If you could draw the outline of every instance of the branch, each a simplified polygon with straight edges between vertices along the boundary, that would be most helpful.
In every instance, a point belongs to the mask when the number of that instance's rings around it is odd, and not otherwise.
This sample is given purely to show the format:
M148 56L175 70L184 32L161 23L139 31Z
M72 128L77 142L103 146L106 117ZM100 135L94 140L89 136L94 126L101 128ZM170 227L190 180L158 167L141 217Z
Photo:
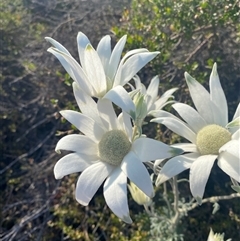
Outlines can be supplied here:
M233 193L229 195L219 196L215 196L203 199L201 204L209 202L212 203L213 203L217 202L221 200L229 200L235 198L240 198L240 193ZM190 211L194 209L200 205L197 202L192 205L192 206L185 209L179 209L180 212Z
M186 63L189 62L190 59L199 51L200 51L203 46L208 42L210 38L214 36L214 34L210 34L200 45L199 44L197 48L195 48L195 49L188 57L184 62Z
M20 160L22 160L24 158L28 157L38 150L38 149L42 147L45 142L55 133L56 129L55 127L54 127L50 134L36 146L33 148L28 152L23 154L18 157L7 166L1 170L0 171L0 175L7 171L10 168Z

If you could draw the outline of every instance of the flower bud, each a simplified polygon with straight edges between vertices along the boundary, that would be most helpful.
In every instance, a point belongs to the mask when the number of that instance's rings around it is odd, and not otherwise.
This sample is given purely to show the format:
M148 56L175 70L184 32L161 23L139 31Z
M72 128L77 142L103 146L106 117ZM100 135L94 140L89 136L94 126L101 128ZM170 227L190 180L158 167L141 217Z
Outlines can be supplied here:
M128 184L128 187L132 196L133 200L140 205L150 205L151 203L152 202L150 197L149 197L143 192L132 182L131 181L129 186Z
M137 126L141 126L144 119L147 115L147 106L144 96L145 95L139 92L135 94L133 98L133 101L135 105L136 109L136 118L135 123Z
M215 233L214 235L214 232L212 230L211 228L207 241L224 241L224 233L222 234ZM227 241L231 241L231 239L227 239L229 240L225 240Z

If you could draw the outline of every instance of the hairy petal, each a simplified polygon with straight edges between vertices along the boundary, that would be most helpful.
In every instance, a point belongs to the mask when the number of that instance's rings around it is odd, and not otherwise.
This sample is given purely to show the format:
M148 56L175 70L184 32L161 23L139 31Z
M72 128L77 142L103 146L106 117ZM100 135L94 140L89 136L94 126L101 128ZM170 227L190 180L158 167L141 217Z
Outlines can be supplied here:
M173 177L177 175L185 170L190 168L193 163L199 156L199 154L195 153L189 153L191 154L186 154L179 156L174 157L167 161L162 168L157 178L156 183L157 186L168 180Z
M114 213L116 215L125 222L128 223L132 223L132 221L129 215L129 210L127 200L127 178L120 168L116 168L106 180L104 184L104 195L106 202L109 207Z
M201 201L204 193L205 187L211 171L213 164L217 157L217 155L203 155L205 156L201 156L191 165L190 172L190 189L194 198L196 199L199 204L201 204Z
M123 49L125 45L127 37L125 34L117 43L114 48L111 55L109 62L109 66L106 75L111 79L109 80L113 80L116 74L116 72L118 68L119 64Z
M105 71L105 74L107 74L108 66L109 66L109 62L111 55L111 39L109 35L105 35L100 41L98 45L96 50L98 54L102 64Z
M100 59L97 53L94 49L90 44L88 44L85 49L84 56L84 65L85 65L84 69L92 86L96 91L96 97L101 97L105 94L107 89L107 85L105 73Z
M195 133L196 133L200 130L205 126L207 125L207 124L204 119L200 116L198 112L190 106L186 104L180 103L175 103L177 104L173 104L172 106L178 113L188 124Z
M98 160L97 156L93 156L76 153L72 153L63 157L55 164L54 169L54 175L56 179L60 179L67 175L74 173L81 172L92 164Z
M154 192L150 176L146 168L139 159L134 152L130 151L124 158L121 164L121 168L122 170L131 181L148 196L152 197L154 196Z
M221 152L218 158L218 163L217 163L220 168L228 175L237 181L240 182L240 161L239 157L237 157L228 152Z
M113 169L113 166L103 162L96 162L98 163L92 165L83 171L79 178L77 182L76 189L76 198L79 203L85 206L88 205L94 195L103 182L111 173Z
M185 71L185 76L193 102L199 113L205 120L208 124L212 124L215 123L214 114L214 108L213 103L210 99L210 95L206 89L198 82L187 73Z
M77 128L84 134L89 137L96 142L99 142L105 131L100 125L92 119L87 116L75 111L69 110L63 110L65 111L60 111L60 114L72 124Z
M121 86L117 86L108 91L107 94L102 98L110 100L115 104L121 108L122 108L122 110L129 114L134 120L135 118L135 110L136 112L135 106L131 98L125 89Z
M214 63L212 71L210 77L210 84L209 82L210 88L210 97L211 99L215 104L218 107L220 116L219 117L221 126L225 126L228 122L228 110L227 101L223 90L221 85L217 71L217 65L218 64Z
M185 138L193 143L196 143L196 134L189 128L188 124L185 123L179 119L170 117L159 117L152 119L151 122L156 122L164 125L177 134L184 137Z
M134 141L132 145L132 151L134 151L142 162L152 161L158 159L165 159L173 156L174 155L178 155L184 152L180 149L174 148L159 141L150 138L146 138L142 137L144 138L139 138Z
M56 146L55 151L58 152L61 150L73 151L79 153L89 155L97 155L98 151L98 148L96 143L90 138L89 137L77 134L73 134L65 136L59 140Z

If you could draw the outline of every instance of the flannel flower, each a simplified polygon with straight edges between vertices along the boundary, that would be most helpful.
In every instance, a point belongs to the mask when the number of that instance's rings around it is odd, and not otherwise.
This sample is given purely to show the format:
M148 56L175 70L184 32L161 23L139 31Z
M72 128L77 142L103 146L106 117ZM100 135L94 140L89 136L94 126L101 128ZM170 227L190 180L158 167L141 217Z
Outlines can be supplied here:
M173 88L167 91L160 97L158 97L159 84L159 80L158 76L156 76L151 80L149 85L147 89L146 88L141 82L140 78L136 75L133 79L134 79L136 88L129 84L131 86L132 90L130 94L132 97L136 108L135 113L135 121L134 119L135 124L138 128L138 132L141 134L142 130L142 126L144 123L144 119L150 114L152 110L159 110L161 109L168 104L176 102L173 100L168 100L175 97L172 95L177 89L178 88Z
M135 106L130 97L123 86L129 82L137 72L156 56L160 52L150 52L144 48L132 50L126 53L122 59L120 58L127 39L126 35L120 39L111 51L111 39L109 35L104 36L99 42L96 51L92 46L87 36L80 32L79 32L77 37L78 51L81 65L74 59L67 49L58 42L50 37L46 37L46 40L50 42L53 46L47 50L57 57L65 69L74 81L78 84L80 88L92 97L101 98L106 98L110 100L120 107L134 118Z
M190 141L192 143L182 143L174 145L184 150L185 154L170 159L162 168L158 176L156 183L158 185L162 183L185 170L190 168L190 188L193 195L200 205L204 193L205 187L213 165L216 159L218 159L217 163L220 168L235 181L240 182L240 155L239 151L240 141L239 118L240 114L240 106L239 104L233 118L232 122L228 123L228 111L227 102L218 77L216 64L214 64L210 78L210 93L199 83L187 73L184 74L187 82L192 99L197 111L193 108L186 104L180 103L173 104L172 106L178 113L184 121L169 113L164 111L158 111L151 113L156 117L151 121L163 124L174 132Z
M214 233L211 228L210 231L207 241L224 241L224 232L223 234L215 233L214 235ZM225 241L230 241L233 239L228 239Z
M156 76L151 80L149 85L147 89L146 88L141 82L140 78L136 75L134 78L135 84L136 86L136 90L140 90L140 93L143 94L147 107L147 115L150 114L151 111L155 110L159 110L163 108L163 107L167 105L176 102L173 100L169 100L170 98L174 98L174 96L172 94L178 89L176 88L172 88L168 90L159 97L158 95L159 83L159 78L160 77Z
M74 83L75 96L81 113L75 111L67 110L61 111L62 116L79 129L82 134L73 134L65 136L56 144L56 151L65 150L74 152L61 158L56 164L54 168L54 174L56 179L60 179L69 174L78 172L82 172L76 184L76 198L79 203L83 205L88 205L90 201L100 186L104 181L103 190L104 197L109 208L120 218L127 223L131 223L127 201L127 177L131 181L149 197L154 197L154 192L151 179L147 170L143 163L160 158L166 158L183 153L180 149L171 147L159 141L144 137L135 139L131 122L129 115L123 112L117 117L111 102L106 99L100 99L97 103Z

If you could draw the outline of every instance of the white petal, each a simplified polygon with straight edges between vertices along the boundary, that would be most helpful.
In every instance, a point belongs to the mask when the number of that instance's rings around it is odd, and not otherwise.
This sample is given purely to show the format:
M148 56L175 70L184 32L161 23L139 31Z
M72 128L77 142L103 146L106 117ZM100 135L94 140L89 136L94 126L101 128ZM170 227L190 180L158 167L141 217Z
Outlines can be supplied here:
M135 75L133 78L133 79L135 83L136 90L141 90L142 95L143 94L146 94L146 88L142 88L142 87L146 87L141 83L141 81L138 75Z
M131 121L130 116L124 112L120 113L118 117L119 121L122 126L122 130L127 133L127 136L131 139L133 132L133 127Z
M173 100L167 101L157 108L159 109L163 109L165 106L176 103L176 101Z
M87 75L91 85L96 90L97 96L95 97L101 97L106 93L107 85L105 73L100 59L97 53L94 49L90 44L88 44L85 49L84 56L84 65L85 65L84 69Z
M201 204L201 200L203 196L206 184L208 180L213 164L217 157L217 155L205 155L197 158L197 159L192 165L190 169L190 179L189 177L190 183L190 189L193 196L197 200L199 204Z
M84 55L85 49L88 44L90 44L90 42L87 36L81 32L79 32L77 36L78 51L79 55L80 62L83 68L85 69L84 60Z
M220 168L228 175L237 181L240 182L240 161L239 157L234 156L227 152L223 152L219 155L218 159L218 163L217 163Z
M117 86L108 91L107 93L103 98L111 100L112 102L121 108L122 108L122 110L129 114L134 120L135 118L135 106L132 100L126 90L121 86Z
M228 142L219 149L219 153L223 152L227 152L231 154L239 159L240 159L240 141L238 140L232 140Z
M150 121L153 122L159 123L164 125L177 134L184 137L185 138L195 144L196 142L196 135L188 126L188 125L179 119L166 117L167 118L158 117L160 118L155 118Z
M157 186L168 180L173 177L177 175L185 170L190 168L194 161L198 158L199 154L195 153L188 153L190 154L186 154L172 158L165 163L159 174L157 178L156 183Z
M55 151L58 152L61 150L73 151L79 153L87 155L97 155L98 151L98 148L96 143L91 139L89 137L77 134L73 134L65 136L59 140L56 146Z
M215 123L214 116L214 109L212 101L210 99L210 95L206 89L198 82L187 73L185 71L185 76L193 102L200 115L203 117L208 124L212 124Z
M105 35L100 41L98 45L96 50L100 59L101 59L102 64L105 71L105 74L107 74L108 66L109 66L109 62L111 54L111 39L109 35Z
M206 121L201 117L197 111L190 106L186 104L180 103L175 103L177 104L173 104L172 106L178 113L184 121L186 121L193 131L196 133L205 126L207 125Z
M65 111L60 111L60 114L72 124L85 135L89 137L96 142L96 143L100 141L105 132L105 130L92 119L87 116L75 111L69 110L63 110Z
M217 65L216 62L213 66L212 72L211 72L209 85L210 87L210 97L211 99L219 109L220 115L219 117L221 120L222 121L221 126L225 126L228 122L228 108L226 98L221 85L217 71Z
M108 79L113 80L119 65L119 64L123 49L125 45L127 37L125 34L117 43L114 48L111 55L109 62L109 66L106 75L110 78Z
M78 85L74 81L73 86L73 90L75 98L79 107L79 108L83 114L91 118L100 124L103 122L99 116L99 112L98 111L96 102L90 96L80 89Z
M72 153L63 157L58 161L54 167L54 175L56 179L60 179L67 175L78 172L81 172L92 164L96 161L98 160L96 156L85 155L77 153Z
M85 206L88 205L92 198L99 188L103 182L111 173L113 169L113 166L103 162L96 162L98 163L92 165L83 171L79 178L77 182L76 189L76 200L81 204Z
M171 146L182 149L183 150L185 151L183 152L198 152L197 147L195 144L189 143L178 143L174 144Z
M172 93L173 94L177 89L178 91L178 88L172 88L168 90L161 95L161 97L173 97Z
M112 104L112 102L107 99L99 99L97 105L98 110L100 115L108 124L108 130L118 129L119 127L119 122L118 120Z
M124 157L124 158L121 164L121 168L122 170L133 183L147 195L147 196L152 197L154 196L154 192L151 179L149 174L146 168L139 159L136 155L136 154L131 151Z
M151 110L155 109L154 106L154 102L151 96L147 95L144 96L144 97L147 107L147 113L148 115Z
M54 47L62 52L64 52L66 54L71 56L71 55L67 49L65 47L55 40L49 37L45 37L46 40L51 43Z
M138 138L133 142L132 147L132 152L133 150L142 162L152 161L158 159L165 159L173 156L174 155L178 155L184 152L180 149L174 148L159 141L153 139L147 138Z
M138 54L141 53L148 53L150 52L146 49L142 48L141 49L137 49L131 50L125 54L123 58L121 60L118 66L118 68L115 76L114 81L113 87L120 85L122 85L122 81L121 83L122 77L121 79L122 73L122 69L124 64L127 59L128 58L132 55Z
M234 119L225 126L228 128L239 128L240 124L240 117L237 117Z
M162 110L154 110L149 113L149 114L155 117L159 117L163 118L168 117L178 120L180 119L178 118L174 115L169 112Z
M164 159L157 159L153 164L153 169L155 174L159 173L159 171L158 168L159 170L158 166L164 161L166 160Z
M155 101L157 97L159 88L159 80L158 76L155 76L151 81L147 89L147 90L146 94L152 97L152 100Z
M159 54L159 52L148 52L146 53L141 53L135 54L127 59L125 63L121 66L119 76L117 76L115 81L114 86L118 85L122 85L123 86L129 81L133 78L133 76L149 62Z
M179 88L173 88L169 90L164 93L159 99L155 101L154 106L155 106L154 108L155 110L159 110L163 108L165 105L176 102L174 101L166 101L170 98L175 98L172 95L172 93L176 91Z
M233 120L239 117L240 117L240 103L239 103L235 112L234 117L233 115Z
M132 221L129 215L129 211L127 199L127 178L120 168L116 168L110 175L106 180L104 184L104 195L106 202L109 207L113 212L116 215L121 219L127 223L132 223Z
M76 60L69 55L54 48L50 48L49 47L48 52L50 52L58 58L62 65L74 81L76 81L81 88L83 90L90 95L92 95L93 91L92 87L88 84L89 81L87 77L83 71L81 67L76 61Z
M237 131L233 133L232 138L234 140L236 140L240 141L240 129L237 130Z

